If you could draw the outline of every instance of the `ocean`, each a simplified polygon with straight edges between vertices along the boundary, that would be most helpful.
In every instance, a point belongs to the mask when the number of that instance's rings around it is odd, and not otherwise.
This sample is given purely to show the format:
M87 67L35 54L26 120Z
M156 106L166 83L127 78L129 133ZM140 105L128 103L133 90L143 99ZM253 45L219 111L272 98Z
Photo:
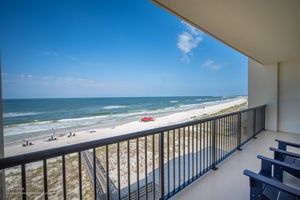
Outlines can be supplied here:
M23 99L3 99L3 106L4 130L4 139L5 143L9 143L29 138L42 137L52 134L53 130L57 133L62 133L77 130L82 130L91 129L94 127L107 127L126 122L137 120L144 116L148 116L157 117L181 111L199 108L224 102L229 101L235 98L240 98L237 96L196 96L192 97L139 97L117 98L79 98Z

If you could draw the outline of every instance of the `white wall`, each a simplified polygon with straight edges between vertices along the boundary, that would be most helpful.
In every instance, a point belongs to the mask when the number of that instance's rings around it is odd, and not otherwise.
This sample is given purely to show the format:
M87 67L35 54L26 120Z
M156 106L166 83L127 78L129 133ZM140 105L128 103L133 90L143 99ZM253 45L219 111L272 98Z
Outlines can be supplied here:
M300 133L300 60L295 60L293 61L283 62L279 64L279 104L278 127L279 131L294 133Z
M258 63L249 58L248 61L248 103L249 107L252 107L267 104L266 127L267 130L277 131L277 98L278 92L277 94L278 73L278 69L277 64L273 64L265 66Z
M266 129L269 130L293 133L297 133L300 134L300 59L296 60L284 62L278 64L262 65L250 59L248 60L248 95L249 107L259 106L257 105L267 104L267 108Z

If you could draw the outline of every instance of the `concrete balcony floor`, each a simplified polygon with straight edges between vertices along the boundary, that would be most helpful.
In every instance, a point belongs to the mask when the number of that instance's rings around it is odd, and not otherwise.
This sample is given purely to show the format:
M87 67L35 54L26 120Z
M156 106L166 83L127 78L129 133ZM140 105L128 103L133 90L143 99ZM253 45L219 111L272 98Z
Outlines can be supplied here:
M300 143L300 134L294 134L265 131L258 135L256 139L252 140L244 146L242 151L237 151L220 165L218 166L218 170L212 171L199 179L173 197L172 199L177 200L189 199L190 200L195 199L220 200L218 199L244 200L249 199L250 195L249 178L243 174L243 170L248 169L258 173L260 166L260 160L256 158L258 154L273 158L273 152L269 150L269 147L277 147L276 139L280 139L298 143ZM300 189L300 181L285 173L284 181L296 188ZM300 153L300 149L294 149L290 148L288 150Z

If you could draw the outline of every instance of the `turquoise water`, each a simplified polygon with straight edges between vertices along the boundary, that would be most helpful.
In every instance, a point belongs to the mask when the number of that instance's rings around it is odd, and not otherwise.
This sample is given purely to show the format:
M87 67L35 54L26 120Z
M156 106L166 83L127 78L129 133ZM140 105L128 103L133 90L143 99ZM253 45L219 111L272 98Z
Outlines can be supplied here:
M71 98L49 99L11 99L3 100L4 134L5 142L10 142L27 138L37 137L49 134L51 134L53 128L57 133L61 132L99 126L107 127L114 124L137 120L143 116L151 116L155 117L175 112L204 107L208 105L215 104L230 100L239 97L235 96L226 97L197 96L193 97L146 97L124 98Z

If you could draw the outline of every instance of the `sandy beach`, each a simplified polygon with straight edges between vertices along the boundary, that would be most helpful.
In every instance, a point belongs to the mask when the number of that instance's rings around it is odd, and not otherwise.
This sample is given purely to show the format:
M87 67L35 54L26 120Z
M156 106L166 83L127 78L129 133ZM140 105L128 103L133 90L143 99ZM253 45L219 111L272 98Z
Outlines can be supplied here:
M242 98L235 99L231 101L211 106L203 107L194 110L184 111L160 117L155 118L155 120L150 122L145 122L135 121L106 128L94 128L78 131L74 130L70 130L75 136L68 137L68 134L61 136L56 135L57 140L51 141L47 141L47 138L31 139L30 141L34 145L23 147L22 142L10 144L5 146L5 157L15 155L37 151L45 149L59 147L72 144L89 141L97 139L112 137L119 135L131 133L144 130L156 128L173 124L180 123L193 120L192 117L200 117L205 115L209 115L228 108L248 102L246 97L240 97Z

